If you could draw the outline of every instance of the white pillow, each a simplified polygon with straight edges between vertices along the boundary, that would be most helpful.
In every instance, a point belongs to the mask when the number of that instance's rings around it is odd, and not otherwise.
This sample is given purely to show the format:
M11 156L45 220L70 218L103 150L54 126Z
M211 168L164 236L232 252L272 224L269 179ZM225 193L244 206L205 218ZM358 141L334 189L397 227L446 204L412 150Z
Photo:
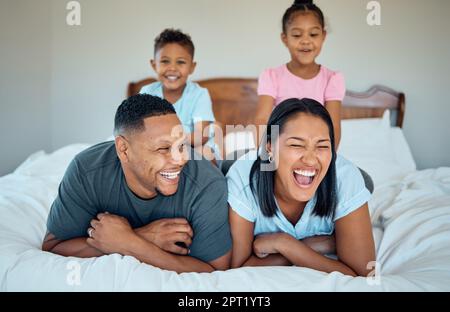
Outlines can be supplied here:
M390 115L389 110L386 110L382 118L357 119L353 120L343 120L341 123L341 129L342 137L338 152L364 170L371 176L376 186L395 180L401 179L407 174L416 170L416 165L408 145L401 129L390 127Z

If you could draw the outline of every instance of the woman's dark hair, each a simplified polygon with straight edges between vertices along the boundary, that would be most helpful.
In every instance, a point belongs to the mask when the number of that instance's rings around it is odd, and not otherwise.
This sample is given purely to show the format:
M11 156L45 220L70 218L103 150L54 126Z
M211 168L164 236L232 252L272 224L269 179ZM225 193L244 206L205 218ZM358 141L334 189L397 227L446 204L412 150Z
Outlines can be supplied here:
M188 34L183 33L181 30L169 29L164 29L155 40L154 47L154 54L155 54L166 45L171 43L175 43L180 45L187 49L193 59L195 52L195 48L191 38Z
M325 28L325 20L324 15L322 11L319 7L314 4L312 0L295 0L294 4L286 10L283 16L282 22L282 26L283 32L286 34L288 26L299 12L305 13L310 12L314 13L317 17L323 29Z
M273 145L278 137L272 137L272 126L278 126L280 135L283 131L286 123L301 113L315 116L323 120L328 126L331 143L332 153L332 158L327 172L324 178L321 182L316 192L316 201L313 213L318 216L323 217L333 217L337 203L336 178L336 168L335 166L336 156L333 125L330 115L323 105L314 100L313 99L288 99L279 104L273 111L269 119L266 132L264 135L263 142L272 142ZM261 209L264 216L271 217L275 215L278 208L275 199L274 192L275 170L265 171L261 170L261 165L269 163L267 151L266 152L265 145L251 169L250 176L250 184L252 192Z

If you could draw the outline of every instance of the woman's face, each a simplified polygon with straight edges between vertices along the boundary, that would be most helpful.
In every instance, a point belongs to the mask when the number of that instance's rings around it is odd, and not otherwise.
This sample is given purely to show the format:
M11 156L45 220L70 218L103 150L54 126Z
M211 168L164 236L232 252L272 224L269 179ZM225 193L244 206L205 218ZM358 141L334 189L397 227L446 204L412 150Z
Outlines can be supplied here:
M332 157L332 147L329 133L329 129L326 123L320 118L309 114L299 113L286 123L282 132L279 137L278 143L274 146L268 145L268 149L272 156L277 167L275 175L275 192L277 196L286 201L306 202L312 199L319 185L327 173Z

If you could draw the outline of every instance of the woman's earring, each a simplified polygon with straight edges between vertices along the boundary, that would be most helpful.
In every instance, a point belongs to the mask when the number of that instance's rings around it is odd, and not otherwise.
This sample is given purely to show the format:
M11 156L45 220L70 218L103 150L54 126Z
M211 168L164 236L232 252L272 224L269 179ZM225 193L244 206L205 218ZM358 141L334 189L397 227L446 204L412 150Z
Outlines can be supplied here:
M268 159L269 163L272 163L273 161L273 156L271 155L269 155Z

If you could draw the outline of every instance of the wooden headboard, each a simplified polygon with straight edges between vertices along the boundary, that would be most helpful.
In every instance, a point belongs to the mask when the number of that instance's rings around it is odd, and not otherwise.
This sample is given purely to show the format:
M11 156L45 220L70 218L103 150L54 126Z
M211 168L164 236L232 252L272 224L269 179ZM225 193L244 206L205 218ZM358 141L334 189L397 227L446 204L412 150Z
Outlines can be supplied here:
M225 125L239 125L246 126L253 123L253 119L255 114L258 99L257 92L257 79L229 78L217 78L197 81L200 85L208 89L213 103L213 111L216 119L222 127L223 133L225 133ZM402 127L403 123L405 108L405 95L383 86L377 85L364 92L357 92L347 91L343 102L342 119L373 118L381 117L386 109L391 110L392 126ZM128 87L128 96L134 95L138 93L142 87L156 80L152 78L148 78L137 82L130 83Z

